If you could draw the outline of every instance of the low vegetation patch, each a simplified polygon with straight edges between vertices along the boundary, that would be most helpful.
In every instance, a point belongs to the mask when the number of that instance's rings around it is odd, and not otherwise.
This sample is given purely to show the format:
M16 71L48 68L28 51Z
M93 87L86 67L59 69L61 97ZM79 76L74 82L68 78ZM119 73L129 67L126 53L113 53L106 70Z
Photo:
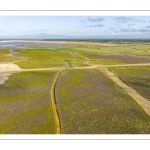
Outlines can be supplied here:
M11 55L10 50L6 49L0 49L0 63L6 63L10 62L19 61L23 59L15 56L12 56L12 53Z
M52 68L59 67L63 67L65 68L66 66L64 62L59 60L48 59L40 58L29 58L25 61L18 62L16 63L20 68L25 69L40 68Z
M19 134L45 134L45 133L49 134L56 133L56 127L55 120L52 108L50 97L50 89L56 72L48 71L41 71L35 72L37 71L33 72L30 72L16 73L10 76L10 79L6 81L6 83L0 86L0 134L12 134L10 133Z
M70 134L119 134L123 133L126 134L141 133L139 134L146 133L150 133L150 118L136 102L129 96L123 93L116 89L114 83L106 77L98 70L69 70L63 71L57 83L56 90L56 98L59 115L61 123L61 133Z
M150 63L150 58L142 57L138 56L122 55L112 55L114 54L110 55L102 55L92 54L94 55L90 55L87 57L93 60L95 60L95 62L102 64L127 64L142 63Z
M29 43L22 49L18 47L10 49L0 48L0 64L16 63L21 69L48 68L53 68L62 67L66 68L61 74L56 84L55 93L60 121L61 129L61 133L80 134L84 133L97 134L118 134L122 133L129 134L150 134L150 118L136 102L129 96L121 92L117 86L97 69L84 69L81 67L98 64L99 65L127 64L140 63L150 63L150 47L148 42L131 42L115 41L114 43L110 41L106 42L96 41L73 41L53 41L52 44L46 44L36 43L33 45ZM6 83L0 86L0 133L19 133L32 134L37 133L46 134L56 133L56 119L50 99L50 90L56 71L32 71L30 72L14 73ZM109 68L115 73L125 82L134 88L144 97L150 100L150 85L149 81L150 71L150 67L123 67ZM80 67L80 71L76 69L72 67Z
M85 61L86 60L70 53L71 49L72 48L59 48L55 50L45 49L36 49L20 50L16 51L19 52L18 56L27 57L28 59L28 60L15 63L17 64L22 68L24 69L39 68L64 67L66 67L65 62L64 64L65 61L70 63L71 66L86 66Z
M149 100L150 100L150 67L148 66L138 66L134 67L132 66L130 67L118 67L110 68L111 72L112 71L119 76L121 80L122 80L129 85L138 91L141 95Z

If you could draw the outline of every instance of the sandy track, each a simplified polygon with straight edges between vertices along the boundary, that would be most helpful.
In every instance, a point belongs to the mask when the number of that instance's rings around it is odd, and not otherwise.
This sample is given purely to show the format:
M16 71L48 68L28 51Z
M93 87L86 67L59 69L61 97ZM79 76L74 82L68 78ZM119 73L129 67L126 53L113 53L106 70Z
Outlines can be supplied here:
M150 63L142 63L138 64L128 64L114 65L95 65L80 67L73 67L69 69L89 69L101 67L122 67L120 66L125 67L125 66L129 67L132 66L130 67L135 66L150 66Z
M66 69L65 67L61 67L49 68L45 68L29 69L22 69L18 66L12 63L9 63L5 64L0 64L0 73L4 73L8 72L12 73L17 72L22 72L35 71L50 70L59 70ZM114 65L93 65L89 66L77 67L72 67L68 69L89 69L101 67L114 67L129 66L150 66L150 63L142 63L140 64L130 64Z
M106 76L112 80L124 91L134 99L135 99L140 106L146 111L149 116L150 114L150 101L149 101L142 96L135 90L129 86L119 79L120 78L106 68L107 67L112 67L129 66L149 66L150 64L150 63L144 63L142 64L132 64L114 65L96 65L81 67L77 67L67 68L70 69L90 69L99 68ZM7 79L8 79L11 74L11 73L20 72L36 71L49 70L59 70L68 69L63 67L53 68L47 68L29 69L20 69L17 65L10 63L8 64L0 64L0 83L3 84L4 84ZM58 79L60 74L58 74L54 80L54 87L52 87L53 92L54 93L55 83L56 85L57 79ZM57 114L56 106L54 106L56 111ZM55 97L53 93L53 100ZM55 104L54 101L53 103Z
M51 97L52 108L54 113L56 124L56 133L59 134L60 134L61 130L60 120L59 117L56 105L55 90L56 84L60 75L63 70L60 70L57 74L55 78L51 87L50 93Z
M109 78L115 82L118 86L135 100L146 112L150 117L150 101L149 101L138 93L138 92L131 87L126 84L121 80L120 80L118 76L113 73L106 68L104 67L100 67L99 69Z
M67 68L61 67L49 68L45 68L29 69L21 69L18 65L11 63L8 63L4 64L0 64L0 84L4 84L5 82L9 77L12 73L19 72L37 71L52 70L60 70L65 69ZM150 63L144 63L140 64L131 64L115 65L95 65L80 67L73 67L67 69L91 69L92 69L100 67L114 67L129 66L150 66Z
M47 70L61 70L66 68L63 67L58 67L54 68L44 68L30 69L25 69L17 70L22 72L35 71L40 71L44 70L42 71Z
M104 67L115 67L128 66L149 66L150 64L150 63L142 63L138 64L128 64L114 65L101 65Z

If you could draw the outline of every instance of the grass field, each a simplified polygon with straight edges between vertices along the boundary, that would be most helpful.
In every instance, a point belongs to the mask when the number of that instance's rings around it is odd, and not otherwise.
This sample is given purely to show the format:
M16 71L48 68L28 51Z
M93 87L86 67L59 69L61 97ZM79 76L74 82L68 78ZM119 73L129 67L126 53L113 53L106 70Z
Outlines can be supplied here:
M5 63L17 61L23 60L23 58L16 57L11 55L10 50L6 49L1 49L0 47L0 63Z
M16 73L11 76L10 75L10 79L6 81L5 85L0 85L0 134L9 134L13 133L20 134L45 134L56 133L55 120L53 114L50 98L50 90L53 79L56 72L48 71L41 71L37 72L32 72Z
M25 49L13 48L0 48L0 54L1 72L10 68L2 68L5 63L15 63L22 69L31 69L26 72L14 73L9 78L3 85L0 85L0 134L23 133L28 134L52 134L57 132L58 121L56 121L56 112L58 111L62 134L150 134L150 118L140 106L129 96L123 93L121 89L98 69L85 69L86 66L94 67L97 65L106 65L150 63L150 43L132 42L122 42L118 43L108 42L104 42L69 41L57 42L50 45L46 45L38 44L32 45L28 42L30 46ZM116 74L126 83L135 89L144 97L150 100L150 67L142 66L136 67L114 67L109 69ZM56 80L56 87L54 87L54 101L57 100L55 113L50 100L50 91L52 83ZM47 68L58 69L60 67L64 69L58 77L58 82L56 79L56 75L57 71L33 71L32 69L40 68L42 69ZM81 67L78 70L74 67Z
M100 64L104 65L117 64L121 64L138 63L149 63L150 61L150 50L149 46L142 45L136 46L129 46L120 45L116 46L103 46L80 48L74 48L74 50L77 55L81 55L86 57L90 59L92 64Z
M24 49L16 50L18 49L14 50L19 53L15 56L14 57L7 54L10 54L9 50L3 50L5 49L0 50L0 54L4 57L0 60L1 62L14 61L18 60L21 62L16 62L20 67L25 69L38 68L62 67L66 67L63 61L65 61L69 62L72 67L85 66L87 66L86 60L85 58L89 59L91 65L97 64L102 65L120 64L139 63L149 63L150 61L150 51L149 44L113 44L113 43L109 45L110 44L100 45L99 43L89 42L67 42L61 47L55 47L55 49L51 49L47 47L37 46L33 47L33 49ZM72 51L73 53L75 55L72 55ZM23 60L25 61L20 61Z
M63 67L67 67L64 62L64 61L69 62L71 66L86 66L86 64L84 64L84 59L77 56L71 55L70 50L70 48L60 48L56 50L44 49L38 49L22 50L18 50L16 51L20 53L16 56L30 57L27 61L17 62L16 64L20 66L20 67L25 69L34 68L44 68Z
M138 91L141 95L145 97L149 100L150 100L150 67L148 66L139 66L141 67L137 66L139 67L120 67L110 68L111 72L112 71L119 76L121 80L122 80L129 85Z
M119 134L123 133L125 134L146 133L150 133L150 118L132 98L118 91L115 87L114 83L106 77L98 70L68 70L63 72L62 72L61 76L58 81L56 88L56 97L57 105L61 123L61 133L66 134L93 134L97 133L102 134Z
M50 68L59 67L63 67L65 68L66 66L64 62L59 60L48 59L36 58L29 58L25 61L21 61L16 63L20 68L25 69L40 68Z

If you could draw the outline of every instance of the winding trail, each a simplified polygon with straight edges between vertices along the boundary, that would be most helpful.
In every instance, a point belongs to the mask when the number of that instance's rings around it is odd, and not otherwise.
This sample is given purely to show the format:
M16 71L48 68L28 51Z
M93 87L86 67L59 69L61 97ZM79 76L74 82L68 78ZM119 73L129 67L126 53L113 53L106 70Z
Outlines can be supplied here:
M18 72L22 72L35 71L50 70L59 70L66 69L65 67L61 67L49 68L43 68L29 69L20 69L22 68L16 69L12 68L8 69L9 68L5 69L2 69L0 66L0 73L4 73L8 72L13 73ZM75 67L67 68L70 69L93 69L91 68L95 69L94 68L104 67L108 68L106 67L116 67L127 66L131 67L129 66L150 66L150 63L141 63L139 64L129 64L115 65L93 65L87 66Z
M58 112L56 105L55 90L56 84L58 79L60 75L63 70L60 70L57 74L54 80L50 90L51 99L52 107L53 110L56 123L56 134L60 134L61 130L61 126Z
M113 81L124 91L134 99L146 112L150 117L150 101L145 98L142 96L135 90L131 87L126 84L120 79L119 78L119 77L107 69L108 68L103 67L99 67L100 70L109 78Z

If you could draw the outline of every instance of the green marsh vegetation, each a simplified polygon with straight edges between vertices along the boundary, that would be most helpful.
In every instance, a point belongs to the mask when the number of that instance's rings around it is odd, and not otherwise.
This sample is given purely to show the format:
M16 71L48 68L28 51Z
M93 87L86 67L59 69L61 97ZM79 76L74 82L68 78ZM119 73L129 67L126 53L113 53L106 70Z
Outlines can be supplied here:
M20 65L20 68L25 69L40 68L52 68L59 67L63 67L65 68L66 66L64 62L59 60L48 59L42 58L29 58L25 61L21 61L16 63L19 67Z
M0 48L0 63L11 63L11 62L23 60L24 59L20 59L22 58L12 56L12 54L11 54L9 49L4 49Z
M27 61L17 62L16 64L20 66L20 67L25 69L34 68L45 68L62 67L66 67L64 61L69 62L71 66L85 66L84 61L85 61L84 59L77 56L75 56L71 55L70 50L70 48L60 48L55 50L45 49L37 49L21 50L17 50L17 52L19 52L18 56L29 57Z
M54 116L51 103L50 96L50 88L53 81L54 75L55 77L56 72L52 71L34 71L32 72L28 72L16 73L10 76L10 79L6 81L6 83L0 86L0 133L3 134L9 134L13 133L18 134L51 134L56 133L56 128Z
M40 68L67 67L64 62L64 61L69 62L72 67L85 66L97 64L102 65L126 64L135 63L145 63L150 62L150 48L148 42L147 44L143 43L133 43L135 44L129 43L120 44L114 43L104 43L105 45L98 44L93 42L66 42L66 44L61 47L56 47L53 49L50 48L45 46L34 46L28 49L15 49L16 52L20 52L15 56L11 56L7 54L11 54L8 49L6 49L0 50L0 53L2 57L0 62L5 62L9 61L10 62L19 60L19 62L15 62L22 68L25 69ZM88 58L90 63L91 64L86 64Z
M118 67L110 68L111 72L112 71L119 76L119 78L132 87L138 91L141 95L149 100L150 100L150 67L148 66L136 66L136 67L131 66L129 67Z
M70 41L59 47L55 47L54 49L44 46L33 46L26 49L14 49L18 54L12 56L9 49L0 49L0 63L4 63L13 62L18 65L23 69L46 68L55 68L60 67L64 68L56 84L55 91L58 112L60 119L61 129L61 133L66 133L78 134L82 133L105 134L118 134L122 133L129 134L146 134L150 133L150 118L136 102L129 96L121 92L118 87L98 70L94 69L67 69L66 61L73 67L81 67L98 64L99 65L106 65L123 64L150 63L150 43L131 43L133 42L109 43L81 42ZM0 86L0 133L22 133L35 134L56 133L56 124L54 114L50 100L50 89L56 75L57 71L32 71L30 72L14 73L6 83ZM150 100L149 81L150 72L149 67L141 67L120 67L110 68L110 70L114 72L125 82L137 90L142 95Z
M109 65L118 64L122 64L139 63L145 63L150 62L150 49L149 45L118 45L116 46L97 46L80 48L80 47L75 48L74 51L75 51L77 55L81 55L86 57L90 59L91 60L91 64Z
M61 123L61 133L66 134L95 134L93 133L102 134L143 134L150 133L150 118L136 102L129 96L119 91L115 87L114 83L106 77L98 70L93 69L89 70L69 70L63 71L58 81L56 88L56 98L59 115Z

